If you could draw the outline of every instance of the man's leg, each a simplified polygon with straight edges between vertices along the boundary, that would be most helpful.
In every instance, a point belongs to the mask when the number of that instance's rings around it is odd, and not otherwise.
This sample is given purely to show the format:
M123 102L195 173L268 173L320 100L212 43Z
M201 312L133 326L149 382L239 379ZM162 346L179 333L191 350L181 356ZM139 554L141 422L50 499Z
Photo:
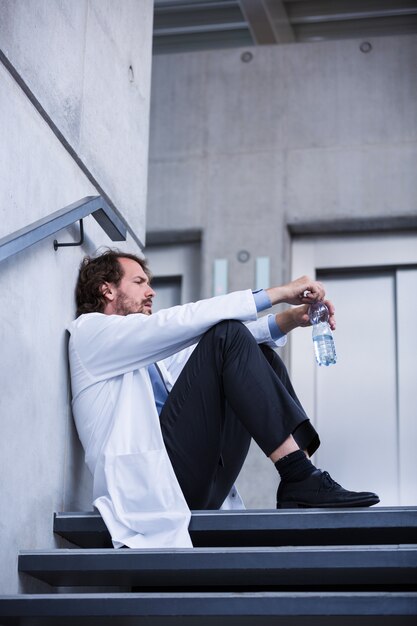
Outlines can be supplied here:
M281 448L270 455L280 474L281 480L277 494L277 508L302 507L312 507L368 506L378 503L379 499L375 494L367 492L350 492L344 489L333 480L328 473L316 469L313 465L309 465L301 452L291 451L289 456L283 457ZM309 420L305 421L292 433L292 437L301 449L311 456L320 444L318 437ZM302 408L293 388L284 364L276 352L263 344L261 348L271 366L280 378L290 394L298 404Z
M219 508L240 470L247 453L251 436L273 461L298 450L299 446L291 434L300 441L301 446L312 453L318 444L318 438L293 391L281 360L275 361L271 355L263 354L246 328L239 322L229 321L218 324L205 334L189 360L170 394L160 417L165 444L180 484L190 508ZM304 474L306 469L301 461L290 456L280 462L286 477L292 479ZM344 506L349 506L343 495ZM311 465L310 474L316 469ZM275 364L268 362L272 358Z
M320 440L316 431L312 425L299 400L294 390L285 365L280 357L272 348L265 344L261 344L259 347L270 365L290 395L297 404L305 416L305 421L302 421L296 429L291 433L294 439L300 449L305 451L309 457L313 455L320 445ZM272 462L279 460L273 455Z
M184 494L191 508L219 508L238 474L246 457L252 436L269 457L307 417L298 402L291 395L265 357L254 339L244 325L239 322L227 321L216 325L203 336L170 393L160 416L161 426L166 447Z

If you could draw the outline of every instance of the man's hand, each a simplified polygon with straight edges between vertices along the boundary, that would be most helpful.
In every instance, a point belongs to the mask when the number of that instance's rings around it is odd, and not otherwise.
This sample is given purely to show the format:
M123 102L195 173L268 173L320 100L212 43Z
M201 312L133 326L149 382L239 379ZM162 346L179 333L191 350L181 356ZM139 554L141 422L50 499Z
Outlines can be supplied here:
M279 313L275 315L276 322L282 331L285 334L298 327L303 327L312 326L309 320L308 311L309 305L303 305L301 306L291 308ZM324 300L324 303L327 307L329 311L329 324L332 330L336 330L335 310L334 306L330 300Z
M267 293L271 300L272 304L285 303L296 305L305 304L309 304L324 299L325 293L324 286L319 281L315 281L307 276L303 276L285 285L278 287L273 287L266 290Z

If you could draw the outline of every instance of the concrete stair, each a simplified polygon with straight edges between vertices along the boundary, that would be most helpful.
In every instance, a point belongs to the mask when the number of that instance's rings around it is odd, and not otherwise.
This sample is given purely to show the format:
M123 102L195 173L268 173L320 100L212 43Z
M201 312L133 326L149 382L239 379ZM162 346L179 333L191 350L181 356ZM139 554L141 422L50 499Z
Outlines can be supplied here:
M9 625L46 626L201 626L299 626L416 626L416 593L362 593L358 592L340 593L263 592L259 593L165 593L143 594L139 593L105 594L80 594L25 596L3 600L0 609L1 624Z
M417 543L417 506L389 508L378 507L357 509L311 509L223 511L193 511L189 528L194 547L234 547L304 545L344 545ZM99 548L112 547L110 537L102 519L98 512L65 512L54 514L54 532L80 547L89 548Z
M417 624L417 507L375 508L368 509L220 512L193 512L190 528L195 548L177 550L112 550L106 527L97 513L56 513L54 519L54 531L78 546L71 549L22 551L19 556L19 571L46 582L55 589L56 593L0 597L0 625L99 624L151 626L228 624L261 626L265 624L355 626L387 625L394 626Z

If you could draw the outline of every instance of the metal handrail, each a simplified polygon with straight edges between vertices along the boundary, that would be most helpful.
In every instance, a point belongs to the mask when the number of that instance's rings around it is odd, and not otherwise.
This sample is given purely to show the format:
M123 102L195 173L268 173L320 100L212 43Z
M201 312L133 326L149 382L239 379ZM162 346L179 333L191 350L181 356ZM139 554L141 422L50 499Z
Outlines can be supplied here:
M0 262L16 254L91 214L106 233L114 241L125 241L128 230L138 244L142 247L140 242L127 223L107 202L102 196L88 196L61 209L17 231L0 239Z

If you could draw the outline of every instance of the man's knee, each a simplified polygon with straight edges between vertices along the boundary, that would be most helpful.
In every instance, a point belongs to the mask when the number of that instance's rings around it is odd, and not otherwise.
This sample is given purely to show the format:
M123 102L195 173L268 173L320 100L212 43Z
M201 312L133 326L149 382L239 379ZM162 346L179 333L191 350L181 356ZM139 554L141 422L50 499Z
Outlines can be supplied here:
M244 349L248 347L248 343L256 343L254 337L243 323L239 321L230 319L219 322L212 327L206 334L207 339L213 342L212 345L221 351L225 348L229 348L233 347Z
M229 320L224 320L215 324L207 333L213 333L216 335L230 335L241 334L253 338L250 332L244 324L238 320L228 319Z

